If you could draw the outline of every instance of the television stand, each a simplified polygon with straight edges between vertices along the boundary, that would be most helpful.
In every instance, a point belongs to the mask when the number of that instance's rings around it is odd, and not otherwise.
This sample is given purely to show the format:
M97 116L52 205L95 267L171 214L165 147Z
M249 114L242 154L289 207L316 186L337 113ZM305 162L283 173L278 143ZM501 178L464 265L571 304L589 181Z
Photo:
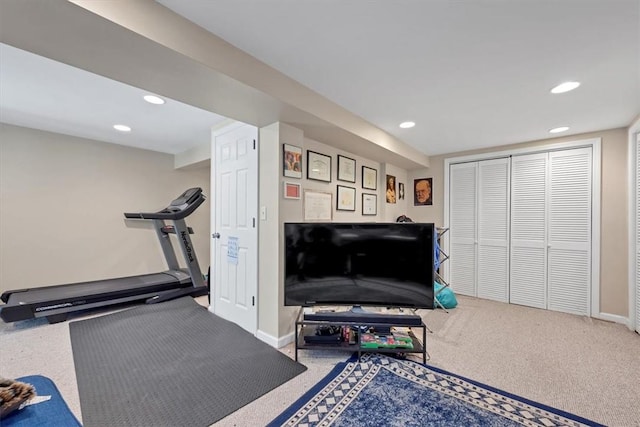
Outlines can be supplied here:
M423 364L427 362L426 341L426 327L419 315L411 314L396 314L369 312L357 307L347 311L304 313L301 306L295 324L295 360L298 361L298 351L312 349L316 350L327 349L357 352L359 358L362 353L372 352L398 354L415 353L422 353ZM422 342L415 336L414 329L421 330Z

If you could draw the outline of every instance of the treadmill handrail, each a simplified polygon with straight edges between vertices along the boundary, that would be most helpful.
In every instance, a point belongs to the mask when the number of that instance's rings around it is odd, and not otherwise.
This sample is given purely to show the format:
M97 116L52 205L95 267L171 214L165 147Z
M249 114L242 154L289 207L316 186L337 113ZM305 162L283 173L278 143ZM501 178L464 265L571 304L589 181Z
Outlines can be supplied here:
M195 211L206 199L199 188L187 190L184 194L192 190L198 190L197 196L193 195L186 203L186 207L183 208L171 205L160 211L149 213L144 212L132 213L124 213L125 218L132 219L156 219L177 220L185 218Z

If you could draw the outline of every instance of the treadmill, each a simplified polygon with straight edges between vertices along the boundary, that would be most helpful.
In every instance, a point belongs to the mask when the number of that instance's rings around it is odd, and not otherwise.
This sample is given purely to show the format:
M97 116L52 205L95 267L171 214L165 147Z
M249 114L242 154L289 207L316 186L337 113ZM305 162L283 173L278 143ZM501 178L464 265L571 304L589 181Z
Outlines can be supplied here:
M142 300L148 303L156 303L184 296L200 296L209 294L209 286L204 281L190 236L194 231L185 224L185 218L195 211L205 200L202 189L197 187L188 189L161 211L150 213L124 213L125 218L130 219L152 220L164 254L169 270L158 273L28 289L12 290L4 292L0 298L6 305L0 305L0 317L6 323L42 317L46 317L50 324L65 321L70 312ZM170 237L175 234L187 266L186 270L180 268ZM174 225L169 225L164 221L171 221Z

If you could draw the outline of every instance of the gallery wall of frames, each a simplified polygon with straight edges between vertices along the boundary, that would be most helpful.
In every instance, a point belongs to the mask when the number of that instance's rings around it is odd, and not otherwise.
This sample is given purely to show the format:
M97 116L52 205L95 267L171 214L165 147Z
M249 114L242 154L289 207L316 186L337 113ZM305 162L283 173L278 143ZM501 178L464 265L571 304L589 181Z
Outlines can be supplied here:
M302 221L351 221L355 220L368 221L394 221L397 213L404 214L406 203L413 203L412 184L406 184L406 170L387 164L382 164L354 154L338 150L333 147L305 138L303 144L291 144L281 140L281 175L282 186L281 197L290 204L289 209L300 208ZM392 198L388 197L390 186L387 182L387 176L393 176Z

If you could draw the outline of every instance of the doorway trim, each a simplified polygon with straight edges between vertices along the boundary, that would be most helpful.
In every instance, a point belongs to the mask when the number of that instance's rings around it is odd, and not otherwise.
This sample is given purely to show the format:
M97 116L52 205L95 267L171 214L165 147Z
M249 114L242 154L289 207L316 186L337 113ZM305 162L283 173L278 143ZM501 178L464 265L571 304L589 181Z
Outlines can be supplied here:
M629 329L633 330L640 331L640 324L636 324L636 320L640 317L636 311L636 303L640 296L638 294L640 287L637 282L636 273L636 254L639 248L636 247L636 237L639 230L636 229L637 219L637 214L636 206L640 201L636 200L636 188L640 183L636 182L637 170L640 166L637 163L636 141L637 135L640 135L640 117L629 127L628 134L628 203L629 207L628 224L629 233L628 240L629 244L628 265L629 310L628 325Z

